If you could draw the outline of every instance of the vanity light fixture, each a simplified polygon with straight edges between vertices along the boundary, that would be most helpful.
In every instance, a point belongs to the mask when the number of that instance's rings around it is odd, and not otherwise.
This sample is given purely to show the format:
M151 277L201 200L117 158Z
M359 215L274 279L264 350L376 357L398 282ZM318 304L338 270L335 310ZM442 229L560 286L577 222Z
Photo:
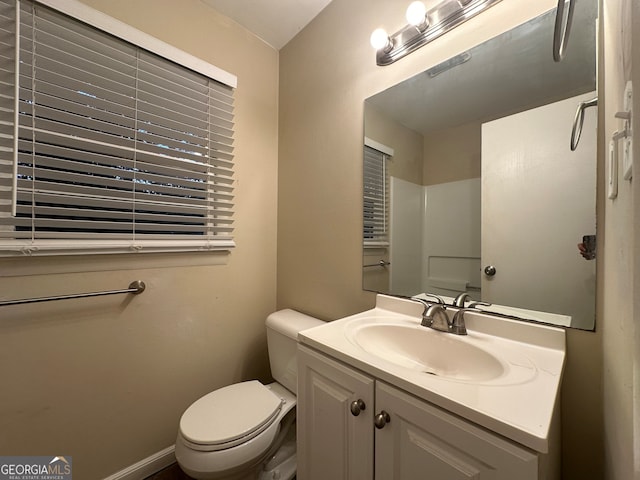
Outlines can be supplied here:
M390 52L393 48L393 42L384 29L378 28L372 32L370 39L371 45L377 50L386 53Z
M422 1L415 1L410 4L406 13L407 25L392 35L388 35L384 29L380 28L373 32L370 39L372 46L377 50L376 59L377 65L382 66L389 65L430 42L502 0L441 0L429 10Z
M409 24L415 26L419 32L424 32L429 26L429 20L426 14L427 12L425 5L422 1L414 1L408 6L406 13L406 19Z

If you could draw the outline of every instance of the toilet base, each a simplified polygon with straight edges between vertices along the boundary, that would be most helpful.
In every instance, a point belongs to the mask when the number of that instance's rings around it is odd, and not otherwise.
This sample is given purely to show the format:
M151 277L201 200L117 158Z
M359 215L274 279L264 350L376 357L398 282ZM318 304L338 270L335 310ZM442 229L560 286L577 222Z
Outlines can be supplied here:
M181 435L178 435L175 448L176 459L182 470L194 479L205 480L288 480L295 478L296 466L296 447L295 396L275 382L267 386L286 402L278 422L279 423L278 432L271 446L261 454L245 463L229 469L221 468L221 463L212 463L209 452L194 451L185 444ZM219 452L212 452L215 456Z
M291 426L289 431L285 437L283 443L270 460L263 465L262 470L258 476L258 480L291 480L295 477L297 467L296 444L296 425L295 421Z
M190 471L181 465L179 466L186 473L194 478L203 480L291 480L295 478L297 466L297 460L295 444L295 433L291 438L288 438L270 459L266 458L260 463L250 468L233 473L218 474ZM295 422L292 429L295 432Z

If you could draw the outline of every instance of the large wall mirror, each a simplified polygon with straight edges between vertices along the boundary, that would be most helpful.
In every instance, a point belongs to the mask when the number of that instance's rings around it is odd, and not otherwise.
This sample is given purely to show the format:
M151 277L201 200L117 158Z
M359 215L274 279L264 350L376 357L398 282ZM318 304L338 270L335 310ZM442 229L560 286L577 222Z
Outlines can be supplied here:
M364 225L363 286L365 290L408 296L430 293L450 299L465 291L471 299L490 304L479 308L516 318L589 330L595 327L596 259L596 130L597 126L596 47L597 1L577 1L564 61L555 63L552 54L554 9L365 100ZM569 140L579 104L594 106L584 109L578 146L572 151ZM367 198L372 191L379 199Z

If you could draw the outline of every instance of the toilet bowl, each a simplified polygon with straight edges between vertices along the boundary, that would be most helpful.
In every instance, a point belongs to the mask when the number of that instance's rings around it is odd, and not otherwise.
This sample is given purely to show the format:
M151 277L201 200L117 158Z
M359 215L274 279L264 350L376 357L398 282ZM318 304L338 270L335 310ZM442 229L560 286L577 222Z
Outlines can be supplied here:
M298 332L322 324L318 319L287 309L270 314L266 321L268 349L272 375L276 382L265 385L255 380L237 383L214 391L195 401L182 415L175 447L175 453L179 466L190 476L199 480L213 479L228 480L291 480L295 475L296 468L295 429L295 412L297 383L296 350Z

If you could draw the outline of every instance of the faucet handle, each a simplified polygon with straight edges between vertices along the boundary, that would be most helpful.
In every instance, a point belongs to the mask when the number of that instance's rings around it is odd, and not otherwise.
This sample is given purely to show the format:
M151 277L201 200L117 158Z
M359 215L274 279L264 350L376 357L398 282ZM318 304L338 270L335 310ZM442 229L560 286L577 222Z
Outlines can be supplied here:
M478 306L491 306L492 304L487 302L478 301L468 304L470 305L466 308L472 308L477 311L481 310L476 308Z
M422 294L426 296L435 299L438 304L440 304L445 305L446 303L443 298L437 295L430 293L424 293Z
M423 305L424 305L425 309L432 305L434 303L433 302L423 298L417 297L406 297L407 299L415 301Z

